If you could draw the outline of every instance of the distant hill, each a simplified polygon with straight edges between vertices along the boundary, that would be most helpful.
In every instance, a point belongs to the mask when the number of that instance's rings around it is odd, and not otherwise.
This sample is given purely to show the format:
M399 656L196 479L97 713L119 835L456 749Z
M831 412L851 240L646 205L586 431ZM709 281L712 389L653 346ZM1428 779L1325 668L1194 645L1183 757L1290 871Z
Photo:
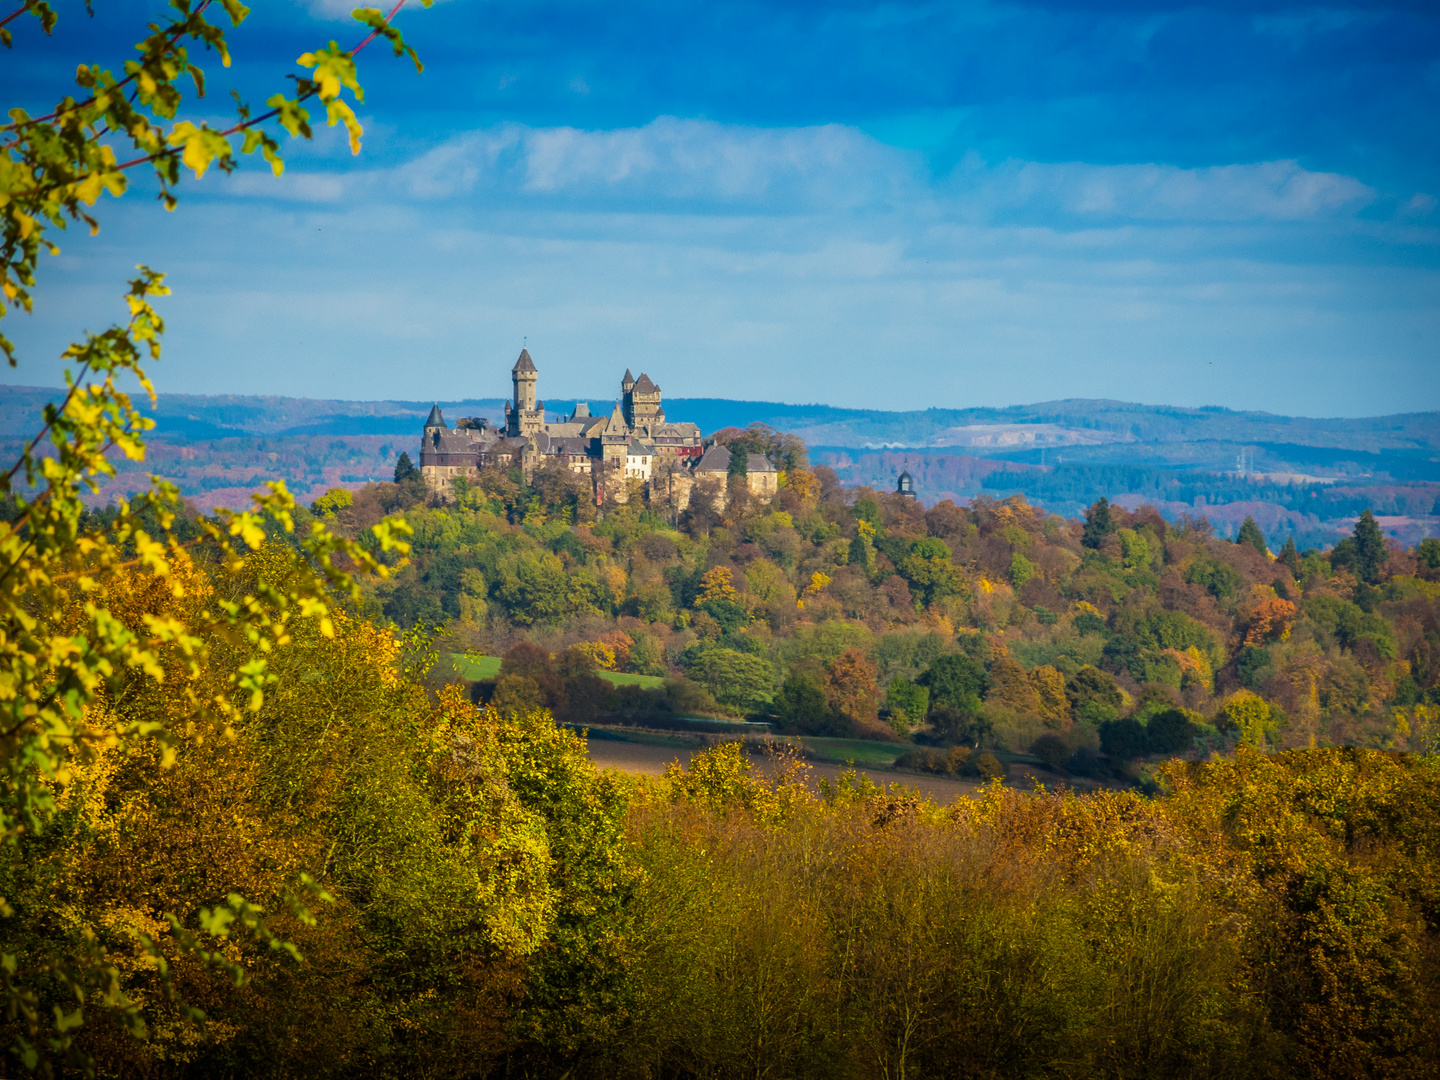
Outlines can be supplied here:
M1100 496L1154 502L1171 517L1183 512L1206 515L1223 531L1235 531L1246 505L1271 536L1320 543L1333 538L1367 505L1384 518L1391 534L1412 543L1422 535L1440 535L1440 520L1431 513L1440 497L1440 412L1353 419L1312 419L1224 409L1163 407L1104 400L1075 399L1004 408L932 409L897 412L707 398L671 398L664 403L670 418L695 422L706 432L758 422L799 435L810 445L815 462L833 466L846 482L888 489L907 465L925 502L1018 492L1055 512L1074 515ZM161 394L153 411L152 454L141 470L120 461L121 474L104 492L108 498L139 487L150 470L175 480L187 495L205 504L240 505L259 482L281 477L304 499L331 487L389 478L400 450L415 452L431 401L349 401L266 396ZM44 404L60 396L55 388L0 386L0 442L15 442L36 431ZM503 398L439 401L450 423L462 416L502 417ZM547 413L569 413L575 399L547 401ZM591 400L591 411L609 411L612 401Z

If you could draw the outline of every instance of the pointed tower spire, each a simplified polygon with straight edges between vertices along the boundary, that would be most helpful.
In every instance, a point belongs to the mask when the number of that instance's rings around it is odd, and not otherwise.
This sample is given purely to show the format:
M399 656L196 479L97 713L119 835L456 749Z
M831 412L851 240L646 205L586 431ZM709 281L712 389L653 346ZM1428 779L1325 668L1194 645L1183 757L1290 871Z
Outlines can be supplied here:
M446 427L441 411L437 403L434 403L424 426L425 429L440 428Z

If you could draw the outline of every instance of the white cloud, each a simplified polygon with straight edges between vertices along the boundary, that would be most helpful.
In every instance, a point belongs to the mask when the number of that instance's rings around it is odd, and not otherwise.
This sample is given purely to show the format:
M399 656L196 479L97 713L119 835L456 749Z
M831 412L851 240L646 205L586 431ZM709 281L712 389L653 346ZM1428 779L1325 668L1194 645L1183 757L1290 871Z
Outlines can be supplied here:
M1292 160L1186 169L1160 164L1097 165L1086 163L1007 162L992 168L967 168L956 176L958 190L971 192L998 208L1044 210L1089 218L1131 219L1141 221L1301 221L1356 210L1374 201L1377 192L1351 176L1307 171Z
M662 116L644 127L592 132L568 127L538 129L509 124L459 136L397 171L401 187L418 198L444 198L481 188L507 190L522 195L576 199L655 199L667 203L686 202L781 206L799 211L874 204L905 188L918 197L918 157L888 147L850 127L838 125L780 129L745 128Z
M657 204L694 203L697 212L714 203L807 213L859 208L929 207L935 212L969 217L1019 213L1052 223L1058 217L1156 222L1297 222L1352 212L1376 200L1376 192L1352 176L1307 170L1291 160L1184 169L1170 165L1013 162L986 165L971 159L952 177L932 184L917 153L896 149L852 127L837 125L765 129L662 117L642 127L595 131L566 127L539 129L509 124L460 136L397 171L403 188L417 198L445 198L483 189L570 200L656 200ZM673 213L673 204L655 207Z
M427 201L463 198L610 211L621 205L630 211L701 216L740 210L805 217L851 211L942 220L1025 222L1072 232L1102 225L1111 230L1124 225L1307 222L1351 214L1375 201L1378 193L1352 176L1306 170L1293 160L1186 168L1160 164L1107 164L1010 161L987 165L972 154L949 177L930 178L918 152L895 148L853 127L838 125L766 129L662 116L642 127L601 130L507 124L460 134L409 162L390 169L334 174L304 173L279 185L254 180L235 186L238 194L318 201L374 195Z

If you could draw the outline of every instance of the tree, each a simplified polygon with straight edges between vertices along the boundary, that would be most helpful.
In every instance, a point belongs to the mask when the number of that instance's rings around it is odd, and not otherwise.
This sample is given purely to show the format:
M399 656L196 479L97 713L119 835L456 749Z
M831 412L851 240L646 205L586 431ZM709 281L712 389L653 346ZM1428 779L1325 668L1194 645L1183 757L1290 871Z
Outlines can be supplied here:
M331 520L335 518L339 511L353 504L353 494L346 488L332 488L327 490L325 494L311 503L310 509L316 516Z
M1293 535L1287 537L1286 543L1280 552L1279 559L1287 568L1293 577L1298 579L1300 575L1300 559Z
M687 674L711 692L718 701L728 705L747 709L769 700L774 688L775 673L770 663L762 658L729 648L714 647L702 650L687 669Z
M1239 690L1224 700L1214 719L1215 724L1221 731L1235 734L1241 742L1259 749L1264 749L1270 739L1280 728L1283 715L1257 694L1248 690Z
M420 474L406 451L402 451L397 460L394 471L394 482L398 484L407 482L413 478L417 478Z
M1269 551L1265 537L1252 516L1247 515L1244 520L1237 534L1236 544L1247 544L1253 547L1263 555L1268 555Z
M828 702L822 682L811 671L789 674L775 698L775 708L777 717L783 728L805 734L831 733L837 722Z
M1113 719L1118 713L1123 701L1120 690L1113 677L1091 665L1084 665L1066 682L1065 692L1075 719L1095 725L1106 719Z
M1381 581L1381 569L1390 556L1385 546L1385 539L1371 510L1366 507L1357 521L1353 534L1354 544L1353 563L1357 577L1366 584L1375 585Z
M837 712L851 720L862 724L875 721L877 713L876 668L859 649L848 649L827 666L826 694L831 707Z
M912 542L907 553L897 562L896 569L907 582L923 606L928 606L937 599L954 594L960 590L962 581L959 571L953 564L950 548L943 541L933 538L923 538Z
M897 674L890 682L886 694L886 704L890 724L897 734L906 735L913 725L923 722L929 707L929 690Z
M1417 556L1420 563L1432 570L1440 569L1440 539L1432 538L1421 539L1417 549Z
M978 711L988 682L984 668L969 657L959 652L938 657L921 677L919 683L928 689L932 707L943 704L962 711Z
M269 533L295 532L294 499L279 481L246 512L222 511L195 524L201 536L184 542L174 528L181 501L175 486L159 482L104 516L88 515L80 495L114 472L113 456L144 460L144 432L153 426L119 385L134 380L155 402L146 364L159 359L164 325L150 301L168 293L162 274L142 266L125 296L130 318L67 349L66 391L59 404L46 405L43 426L0 479L0 498L10 511L0 536L0 841L27 851L55 824L56 790L93 748L118 746L139 755L156 749L166 765L192 730L222 741L264 704L273 659L305 624L327 639L335 635L334 598L359 593L349 569L387 574L376 554L405 552L403 522L382 523L371 531L373 551L333 535L317 520L296 543L269 543ZM156 19L121 79L97 63L78 65L79 93L38 119L11 109L0 156L0 314L33 308L40 252L59 253L49 234L72 219L98 231L91 209L104 192L118 199L128 188L127 170L150 165L165 208L173 210L183 165L199 179L212 165L227 173L237 165L230 136L243 134L242 154L259 151L277 175L284 168L270 122L301 138L311 134L305 101L318 97L331 124L343 123L357 153L361 131L343 92L360 93L352 52L333 44L302 56L293 100L277 93L259 117L240 105L238 123L222 131L178 116L184 100L179 79L205 84L186 43L203 46L230 63L224 29L204 17L220 7L237 27L249 12L238 0L225 0L217 7L180 1L169 18ZM91 925L81 925L73 952L32 952L4 980L3 998L19 1034L14 1049L28 1069L89 1068L73 1041L87 1014L111 1012L135 1036L145 1031L129 982L96 945ZM222 968L240 985L246 970L211 944L234 928L275 943L257 906L234 894L193 933L177 918L166 939L204 967ZM176 684L186 687L171 710L119 722L115 702L151 701ZM354 15L371 33L415 56L378 10L360 8ZM165 991L174 991L159 939L148 937L146 966L163 972ZM27 11L50 33L57 19L48 4L28 3L7 20ZM151 610L190 591L200 603L159 616ZM192 553L202 548L218 582L207 588ZM68 1004L42 1007L41 986L61 990ZM0 334L0 351L17 367L16 347ZM254 560L264 550L266 571L256 574Z
M1012 556L1009 571L1009 575L1012 585L1017 589L1036 576L1036 568L1024 555L1017 551Z
M1197 728L1185 710L1173 708L1151 715L1145 726L1146 752L1154 754L1174 754L1189 749Z
M1104 721L1099 726L1101 747L1106 756L1118 761L1126 761L1143 755L1146 751L1146 729L1134 716Z
M1082 545L1088 548L1097 549L1106 537L1116 530L1112 520L1110 505L1107 498L1101 496L1086 512L1085 518L1086 522L1082 536Z

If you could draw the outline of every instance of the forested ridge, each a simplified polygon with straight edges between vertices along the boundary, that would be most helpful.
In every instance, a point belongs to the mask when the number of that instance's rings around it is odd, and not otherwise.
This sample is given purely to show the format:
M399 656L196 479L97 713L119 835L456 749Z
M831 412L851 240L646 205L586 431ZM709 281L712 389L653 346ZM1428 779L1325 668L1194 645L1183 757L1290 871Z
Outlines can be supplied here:
M726 513L632 502L594 507L569 474L486 473L449 505L424 505L418 478L343 493L317 506L341 533L357 536L402 506L413 533L409 566L365 592L368 613L401 626L443 626L446 649L501 655L528 641L563 667L625 670L697 684L722 708L801 733L875 737L1016 753L1036 752L1077 773L1113 771L1147 753L1225 751L1242 741L1265 748L1343 745L1427 751L1440 687L1440 541L1402 550L1362 514L1355 535L1330 550L1270 550L1252 522L1235 542L1214 536L1202 517L1170 524L1146 506L1131 513L1100 500L1079 521L1046 514L1016 496L926 507L902 496L840 486L829 469L807 467L795 440L758 427L716 434L788 458L785 486L769 506L750 500L736 483ZM578 693L567 703L562 683L542 693L517 659L496 691L556 708L580 723L656 705Z

